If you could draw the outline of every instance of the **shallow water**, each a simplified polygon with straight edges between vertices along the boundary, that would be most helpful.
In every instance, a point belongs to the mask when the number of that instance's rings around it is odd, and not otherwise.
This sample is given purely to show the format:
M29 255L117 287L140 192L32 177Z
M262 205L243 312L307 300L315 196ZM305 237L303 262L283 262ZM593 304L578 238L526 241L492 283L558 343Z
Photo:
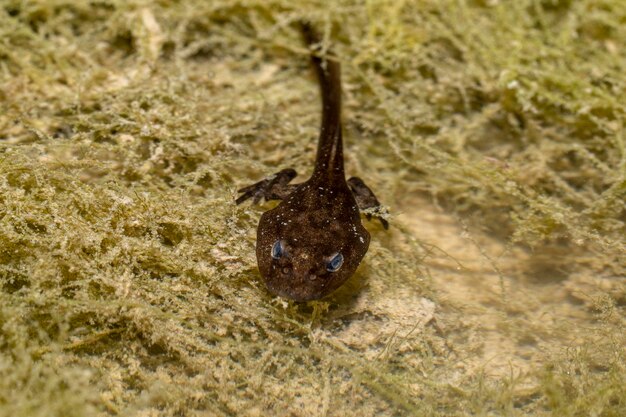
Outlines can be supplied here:
M609 309L613 308L611 299L624 301L626 277L599 276L592 271L579 271L566 275L557 269L559 253L553 249L551 253L536 253L513 246L479 231L470 231L461 218L444 212L427 199L408 197L402 204L403 212L399 217L416 236L441 250L435 250L426 262L439 305L437 319L440 326L450 329L448 335L454 342L454 348L459 354L459 377L480 373L497 378L516 378L550 365L557 359L567 355L570 349L590 348L596 344L602 344L607 333L618 332L623 324L623 317L616 316L618 310L602 311L602 303L609 303ZM527 381L518 388L528 389L534 383ZM614 315L608 322L607 328L607 315Z
M0 2L0 417L279 415L359 416L626 415L626 282L624 248L626 155L624 121L626 10L623 1L449 1L363 2L343 0L328 6L309 2L183 1L169 4L143 1L81 3L62 1ZM255 229L261 212L272 206L235 206L236 189L284 167L296 167L302 179L311 170L319 121L318 90L308 71L308 53L287 22L306 15L327 30L336 52L342 53L347 173L364 178L391 212L389 232L375 222L365 222L372 235L371 247L355 276L328 299L308 304L289 303L266 292L254 258Z

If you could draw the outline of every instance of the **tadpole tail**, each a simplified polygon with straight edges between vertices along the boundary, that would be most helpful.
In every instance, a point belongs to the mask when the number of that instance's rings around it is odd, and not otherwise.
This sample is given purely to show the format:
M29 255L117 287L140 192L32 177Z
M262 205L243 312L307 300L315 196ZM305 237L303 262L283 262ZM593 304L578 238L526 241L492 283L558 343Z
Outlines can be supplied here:
M341 69L340 64L330 51L322 51L322 45L323 39L311 24L306 21L300 21L299 25L306 45L311 49L311 60L319 82L322 99L322 120L316 167L316 173L329 173L333 175L344 175L343 168L342 138L341 127ZM322 52L326 58L321 57Z

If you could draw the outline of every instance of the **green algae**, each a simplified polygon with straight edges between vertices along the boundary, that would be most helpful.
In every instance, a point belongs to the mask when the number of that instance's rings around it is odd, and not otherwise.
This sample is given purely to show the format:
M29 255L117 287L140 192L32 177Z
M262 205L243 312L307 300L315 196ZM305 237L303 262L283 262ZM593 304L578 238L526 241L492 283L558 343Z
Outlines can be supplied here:
M565 275L579 271L624 278L626 266L626 134L624 128L626 7L622 1L340 1L331 6L318 1L92 2L3 0L0 9L0 415L387 415L624 415L624 289L599 302L596 330L574 348L554 353L540 370L499 379L485 374L457 376L456 361L467 355L437 325L426 297L438 301L422 262L435 250L400 224L388 234L372 222L373 246L357 276L328 301L295 306L266 294L254 260L254 230L261 209L233 205L236 188L285 166L296 166L303 177L310 170L319 116L317 92L299 36L289 23L306 16L323 29L343 63L348 169L365 178L392 209L402 194L424 195L471 226L535 253L559 253L553 261ZM416 307L397 312L387 300L412 300Z

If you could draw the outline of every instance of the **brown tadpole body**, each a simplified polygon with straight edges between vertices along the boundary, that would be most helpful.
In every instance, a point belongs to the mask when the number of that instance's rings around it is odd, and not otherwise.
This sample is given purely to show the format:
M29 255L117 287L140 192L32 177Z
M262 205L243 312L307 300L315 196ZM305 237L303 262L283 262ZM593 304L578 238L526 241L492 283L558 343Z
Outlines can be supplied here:
M370 189L358 178L354 177L347 181L344 174L341 114L341 88L340 63L335 59L323 59L312 54L312 61L320 86L322 101L322 120L314 171L306 182L295 185L288 184L297 175L293 169L285 169L257 183L239 190L242 194L236 201L237 205L251 197L255 201L276 199L283 200L280 204L262 215L258 226L256 252L258 267L270 292L297 301L307 301L321 298L331 293L353 275L369 247L370 235L361 223L360 210L369 208L380 209L380 204ZM313 48L320 44L320 39L309 23L301 23L301 29L306 43ZM381 218L382 225L387 229L387 222Z

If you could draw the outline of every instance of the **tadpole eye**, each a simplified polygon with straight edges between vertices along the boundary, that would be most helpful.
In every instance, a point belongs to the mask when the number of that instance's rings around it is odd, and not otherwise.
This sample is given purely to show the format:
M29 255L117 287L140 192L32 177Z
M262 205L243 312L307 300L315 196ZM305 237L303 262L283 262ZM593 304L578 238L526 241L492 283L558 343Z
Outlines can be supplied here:
M284 248L282 243L280 240L276 240L272 246L271 255L273 259L278 259L282 257L284 253Z
M330 272L335 272L340 269L343 263L344 259L342 254L340 253L335 253L331 258L327 265L327 271Z

